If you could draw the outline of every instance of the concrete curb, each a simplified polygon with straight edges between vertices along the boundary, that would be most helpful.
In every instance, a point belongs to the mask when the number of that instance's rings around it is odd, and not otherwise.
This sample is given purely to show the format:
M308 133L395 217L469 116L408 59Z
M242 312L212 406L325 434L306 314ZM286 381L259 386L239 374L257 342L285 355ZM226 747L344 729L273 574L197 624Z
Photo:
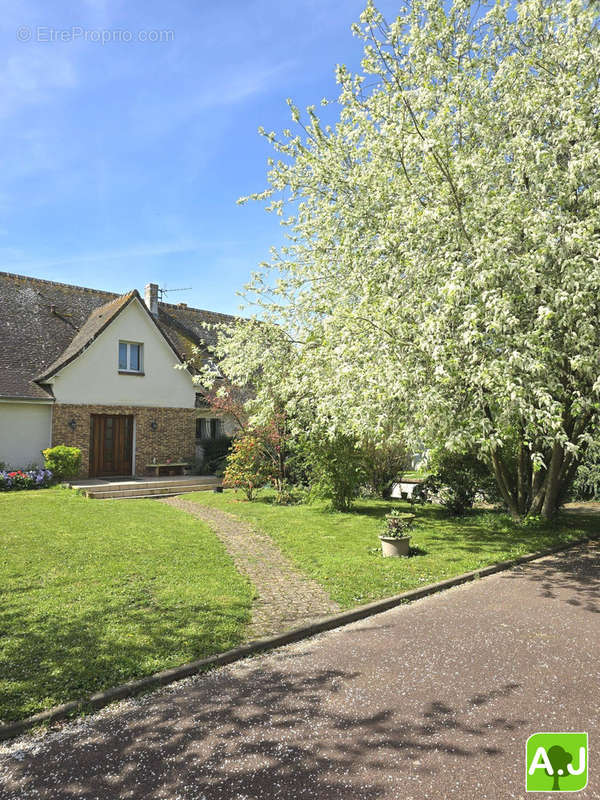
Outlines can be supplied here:
M597 540L597 537L587 537L575 541L501 562L448 579L354 608L316 621L307 625L292 629L284 633L257 640L214 656L198 660L105 690L52 708L24 719L0 726L0 741L11 738L39 725L60 721L79 713L97 710L115 701L131 697L137 694L157 688L196 674L243 659L249 656L284 646L383 612L395 607L498 572Z

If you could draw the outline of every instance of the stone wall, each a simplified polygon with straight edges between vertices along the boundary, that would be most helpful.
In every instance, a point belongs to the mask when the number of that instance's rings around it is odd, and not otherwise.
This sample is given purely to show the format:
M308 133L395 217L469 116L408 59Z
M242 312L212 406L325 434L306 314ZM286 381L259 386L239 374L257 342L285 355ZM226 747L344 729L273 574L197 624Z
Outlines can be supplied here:
M135 419L135 474L142 476L146 474L146 467L154 458L159 462L163 462L168 458L177 461L193 462L195 455L195 426L196 410L188 408L161 408L126 406L108 406L61 404L56 403L53 408L52 431L52 446L62 444L81 448L82 456L80 478L89 476L91 420L91 414L126 414L133 415ZM75 420L74 430L68 423ZM151 423L157 423L154 431Z

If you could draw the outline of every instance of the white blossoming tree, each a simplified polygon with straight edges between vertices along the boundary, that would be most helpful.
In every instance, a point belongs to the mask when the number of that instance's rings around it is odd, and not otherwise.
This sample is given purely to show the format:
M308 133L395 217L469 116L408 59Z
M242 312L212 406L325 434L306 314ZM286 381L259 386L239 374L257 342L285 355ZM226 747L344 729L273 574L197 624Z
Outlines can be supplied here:
M339 94L336 125L325 125L310 107L305 118L289 103L297 130L266 134L278 155L270 163L268 191L255 195L283 219L289 240L246 288L259 307L260 324L240 324L223 333L217 351L223 369L235 382L255 384L254 413L276 405L321 430L350 432L360 438L385 435L391 418L403 420L403 436L456 450L475 449L487 459L512 516L552 515L598 425L600 378L600 50L598 5L584 0L527 0L482 6L459 0L449 10L441 0L416 0L389 25L370 3L353 31L365 44L361 75L338 66Z

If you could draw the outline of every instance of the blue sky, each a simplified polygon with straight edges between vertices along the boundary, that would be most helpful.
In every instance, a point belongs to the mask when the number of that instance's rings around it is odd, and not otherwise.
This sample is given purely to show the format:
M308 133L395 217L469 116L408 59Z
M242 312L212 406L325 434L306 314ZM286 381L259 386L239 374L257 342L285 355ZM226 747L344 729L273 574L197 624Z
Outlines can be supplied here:
M289 125L288 96L302 107L336 95L334 68L337 62L357 68L362 48L348 29L363 8L363 0L226 0L210 4L201 0L90 0L38 2L7 0L0 23L0 270L122 292L154 280L166 288L193 287L192 291L169 295L164 299L226 312L237 311L240 301L235 293L281 237L276 218L266 214L260 205L236 206L237 197L265 188L268 145L256 132L259 126L278 131ZM379 7L391 17L396 4L383 2ZM140 37L157 38L167 41L139 41ZM115 40L100 43L101 35Z

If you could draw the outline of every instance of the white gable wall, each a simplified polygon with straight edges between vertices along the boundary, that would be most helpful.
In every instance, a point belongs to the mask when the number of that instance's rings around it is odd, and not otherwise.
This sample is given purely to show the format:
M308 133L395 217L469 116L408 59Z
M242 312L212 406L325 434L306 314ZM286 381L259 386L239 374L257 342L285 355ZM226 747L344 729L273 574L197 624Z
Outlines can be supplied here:
M52 405L41 403L11 402L0 402L0 462L13 469L17 469L34 464L39 466L43 465L44 460L40 451L50 446Z
M119 314L85 351L63 368L52 379L54 395L58 403L97 405L116 405L185 408L193 408L195 404L195 390L190 373L186 370L176 369L177 357L138 300L134 300ZM119 341L139 342L143 344L143 375L118 373L118 349Z

